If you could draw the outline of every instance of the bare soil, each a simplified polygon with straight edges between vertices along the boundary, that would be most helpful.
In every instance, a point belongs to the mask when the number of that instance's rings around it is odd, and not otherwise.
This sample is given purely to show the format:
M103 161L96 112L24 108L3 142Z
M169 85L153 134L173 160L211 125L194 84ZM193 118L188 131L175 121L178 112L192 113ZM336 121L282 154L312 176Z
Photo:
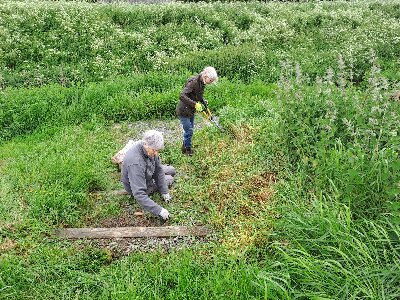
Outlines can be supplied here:
M149 238L125 238L103 239L93 239L87 242L96 247L101 248L111 252L113 258L117 259L128 255L133 252L167 251L191 247L215 240L215 238L211 236L203 237L179 237L163 238L157 238L153 237ZM127 202L121 204L121 213L115 216L111 216L90 225L90 227L104 228L121 227L127 227L131 226L140 227L150 227L169 226L168 221L164 222L157 218L141 210L139 210Z

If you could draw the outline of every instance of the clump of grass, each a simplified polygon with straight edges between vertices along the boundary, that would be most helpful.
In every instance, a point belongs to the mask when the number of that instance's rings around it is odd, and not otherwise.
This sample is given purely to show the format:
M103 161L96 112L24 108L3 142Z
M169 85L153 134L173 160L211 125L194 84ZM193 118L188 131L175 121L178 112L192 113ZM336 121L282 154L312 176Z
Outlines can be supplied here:
M98 84L77 85L70 87L65 87L58 85L49 85L43 88L21 89L8 89L0 95L0 128L0 140L4 141L19 135L31 133L41 128L57 127L63 125L79 124L92 119L96 119L117 122L128 120L135 121L151 118L164 118L173 116L178 92L177 87L183 85L185 79L181 76L177 76L154 74L140 75L136 74L128 78L120 78Z
M92 126L68 127L54 132L38 133L27 138L21 138L7 144L6 148L2 148L1 156L6 158L13 157L3 168L4 174L8 174L5 184L10 186L9 192L23 203L23 211L28 213L27 217L44 221L45 224L72 224L78 222L82 215L82 210L88 208L89 202L88 192L105 189L110 183L107 177L112 166L108 166L114 141L106 132L101 133L102 124L98 123L95 130ZM100 150L98 144L104 145Z
M296 200L283 207L283 219L276 228L272 243L268 250L275 254L276 262L273 266L274 271L261 272L257 281L260 286L268 285L291 297L318 297L340 299L348 299L353 297L370 298L379 298L383 295L389 299L395 299L399 293L400 270L399 226L386 218L376 222L366 220L355 223L352 219L351 210L343 204L333 208L331 203L326 204L326 198L311 200L311 205L299 206Z

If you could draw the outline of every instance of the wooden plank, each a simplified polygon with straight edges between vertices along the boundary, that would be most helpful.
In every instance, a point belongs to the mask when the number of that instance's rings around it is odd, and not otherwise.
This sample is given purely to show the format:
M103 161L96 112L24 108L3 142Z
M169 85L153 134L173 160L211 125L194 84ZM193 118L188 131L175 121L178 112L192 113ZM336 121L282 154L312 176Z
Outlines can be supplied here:
M57 230L56 235L63 238L77 239L82 238L110 238L155 237L163 237L186 236L206 236L208 232L207 228L203 226L195 226L191 227L183 226L167 226L163 227L127 227L105 228L66 228Z

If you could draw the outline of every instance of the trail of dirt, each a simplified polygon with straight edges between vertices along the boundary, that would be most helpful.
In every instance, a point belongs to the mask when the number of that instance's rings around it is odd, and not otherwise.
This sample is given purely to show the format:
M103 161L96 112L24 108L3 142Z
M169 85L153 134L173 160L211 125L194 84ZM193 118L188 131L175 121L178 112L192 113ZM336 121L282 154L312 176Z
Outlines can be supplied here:
M113 127L113 130L116 135L117 140L121 141L121 145L124 146L126 142L130 139L137 140L141 139L143 133L147 130L153 129L162 132L164 135L164 141L167 148L169 145L173 145L183 139L183 130L179 120L177 118L172 120L159 120L139 121L134 123L124 124L115 123ZM203 118L197 116L195 119L195 125L194 130L200 130L207 126L212 126L212 124Z

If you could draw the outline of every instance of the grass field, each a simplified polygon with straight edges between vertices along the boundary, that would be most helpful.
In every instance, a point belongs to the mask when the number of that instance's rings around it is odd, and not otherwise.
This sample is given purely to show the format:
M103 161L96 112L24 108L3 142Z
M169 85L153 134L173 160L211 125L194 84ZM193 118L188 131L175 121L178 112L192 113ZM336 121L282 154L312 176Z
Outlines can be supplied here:
M16 1L0 0L0 210L0 299L398 299L400 295L400 178L399 99L394 96L400 90L400 1L260 2L176 2L150 5L104 4L79 1ZM159 224L148 212L138 219L132 213L142 210L134 200L111 192L122 188L117 171L110 159L130 139L138 139L146 128L165 131L166 149L160 154L163 162L174 165L179 173L171 192L173 200L164 206L172 213L168 225L207 225L211 230L210 237L194 239L79 241L63 240L55 237L54 230L61 227L81 227L106 225ZM185 79L212 64L221 76L219 82L206 88L205 96L226 132L222 133L198 115L194 139L195 155L189 159L180 153L182 130L175 114L175 107Z

